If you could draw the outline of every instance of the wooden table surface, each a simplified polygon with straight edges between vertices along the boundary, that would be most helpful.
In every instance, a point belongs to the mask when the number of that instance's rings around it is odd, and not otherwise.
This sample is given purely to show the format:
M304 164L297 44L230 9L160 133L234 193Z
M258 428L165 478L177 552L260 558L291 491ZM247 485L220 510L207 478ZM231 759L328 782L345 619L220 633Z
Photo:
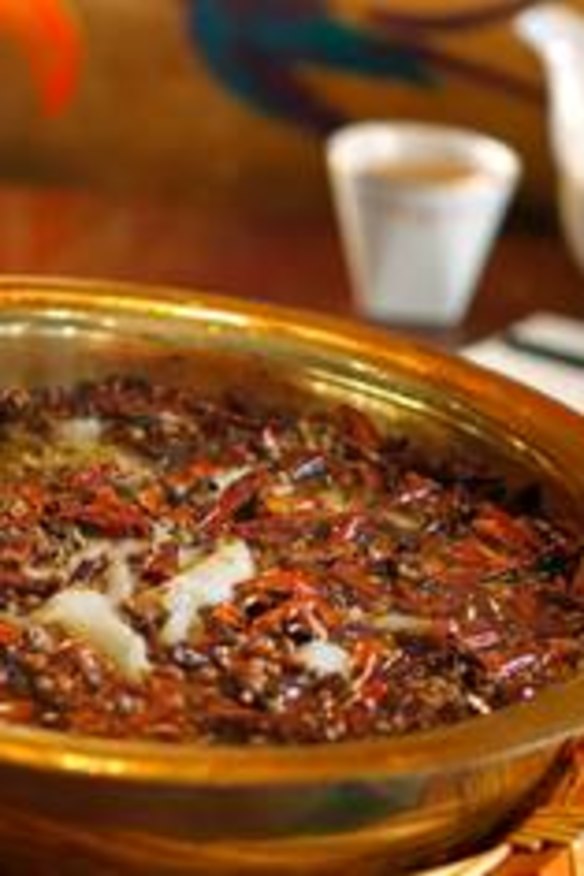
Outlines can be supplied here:
M308 220L218 216L200 208L166 204L66 190L22 188L0 188L0 272L105 277L212 290L354 317L347 279L333 220L330 215ZM555 233L540 234L512 231L500 238L484 276L467 320L456 329L438 332L414 330L434 342L451 348L488 333L533 310L545 308L584 317L584 277L571 262L559 237Z

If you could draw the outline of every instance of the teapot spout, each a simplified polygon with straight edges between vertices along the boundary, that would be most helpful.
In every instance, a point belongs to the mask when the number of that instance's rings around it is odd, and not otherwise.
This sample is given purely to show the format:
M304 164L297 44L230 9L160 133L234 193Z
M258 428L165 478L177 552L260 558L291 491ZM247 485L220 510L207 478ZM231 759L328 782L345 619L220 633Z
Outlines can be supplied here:
M535 51L547 58L552 54L563 51L562 47L581 44L584 37L584 16L567 5L555 3L544 3L530 7L515 16L514 22L517 34L533 47Z
M542 4L516 15L514 22L516 32L521 39L529 45L542 61L546 76L550 105L549 116L553 151L557 162L563 169L584 175L582 156L584 152L584 16L563 4Z
M561 219L568 245L580 266L584 269L584 16L563 4L544 4L531 8L517 16L514 21L516 32L535 52L542 61L546 76L550 103L548 116L552 151L558 171L559 205Z

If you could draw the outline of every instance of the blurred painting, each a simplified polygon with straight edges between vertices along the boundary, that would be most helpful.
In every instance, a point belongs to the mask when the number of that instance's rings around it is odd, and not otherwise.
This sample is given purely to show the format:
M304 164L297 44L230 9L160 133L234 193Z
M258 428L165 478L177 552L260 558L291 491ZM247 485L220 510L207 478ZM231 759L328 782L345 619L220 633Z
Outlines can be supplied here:
M0 0L0 171L3 176L78 183L192 199L227 209L239 208L286 212L322 209L326 202L321 138L349 120L368 118L398 118L436 120L482 130L505 139L520 150L528 167L523 199L538 209L551 201L553 193L545 126L545 94L538 64L513 33L513 18L533 0L114 0Z

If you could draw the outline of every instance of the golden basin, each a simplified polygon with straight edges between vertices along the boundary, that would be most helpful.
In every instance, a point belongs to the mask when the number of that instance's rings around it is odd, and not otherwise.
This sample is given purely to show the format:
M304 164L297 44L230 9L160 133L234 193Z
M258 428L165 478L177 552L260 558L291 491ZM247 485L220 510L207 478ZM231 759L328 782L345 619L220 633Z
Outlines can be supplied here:
M316 873L397 874L476 846L512 817L551 772L565 743L584 730L584 681L582 677L543 692L534 701L453 726L401 738L301 747L210 747L102 740L15 726L0 727L0 836L3 874L116 875ZM475 454L519 481L537 476L552 512L579 531L584 517L584 420L539 395L465 363L385 333L316 316L192 293L107 283L8 278L0 282L0 383L68 382L116 371L149 372L158 378L197 382L209 393L228 382L262 394L283 392L299 401L343 399L368 410L391 429L411 434L434 452Z

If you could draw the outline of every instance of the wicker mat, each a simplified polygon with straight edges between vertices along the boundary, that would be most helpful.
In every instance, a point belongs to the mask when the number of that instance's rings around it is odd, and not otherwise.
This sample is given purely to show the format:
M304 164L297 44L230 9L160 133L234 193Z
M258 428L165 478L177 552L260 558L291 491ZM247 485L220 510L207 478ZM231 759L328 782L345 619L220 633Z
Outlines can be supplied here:
M548 800L534 811L502 842L480 855L424 872L421 876L584 876L584 743L570 753L571 765L564 777L554 788Z

